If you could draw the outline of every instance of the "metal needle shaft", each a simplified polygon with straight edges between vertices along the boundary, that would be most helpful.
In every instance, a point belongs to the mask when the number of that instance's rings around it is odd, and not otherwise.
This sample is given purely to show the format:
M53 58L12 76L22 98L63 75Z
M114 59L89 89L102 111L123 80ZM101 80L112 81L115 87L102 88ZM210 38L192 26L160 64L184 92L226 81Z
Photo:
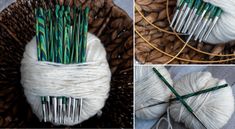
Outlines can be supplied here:
M220 14L221 16L222 10L218 8L216 14L216 16L213 21L212 24L206 34L204 39L205 39L206 41L209 36L211 32L215 26L218 21Z
M202 19L204 16L206 12L211 5L207 3L204 10L203 11L196 24L193 30L188 38L186 42L188 43L195 32L199 24L202 20Z
M185 3L184 2L183 7L181 7L178 18L177 19L176 23L173 28L174 28L175 31L176 29L176 28L178 25L185 10L187 6L187 3Z

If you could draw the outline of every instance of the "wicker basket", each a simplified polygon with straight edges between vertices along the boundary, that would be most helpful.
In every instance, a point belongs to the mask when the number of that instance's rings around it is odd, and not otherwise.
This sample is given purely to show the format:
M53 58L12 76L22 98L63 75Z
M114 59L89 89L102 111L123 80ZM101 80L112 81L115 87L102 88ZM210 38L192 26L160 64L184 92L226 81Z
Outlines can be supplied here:
M139 62L144 64L148 63L153 64L163 64L167 62L174 64L180 64L197 63L201 64L220 63L235 63L235 42L233 41L224 45L212 45L201 42L190 41L188 46L184 49L183 48L184 44L176 35L172 34L168 34L159 30L162 29L168 31L172 31L169 26L169 23L167 15L167 1L168 1L168 7L169 15L170 19L172 19L174 12L173 13L177 0L145 0L145 1L140 0L136 0L135 18L136 18L135 22L136 38L136 46L135 50L136 54L136 58ZM184 60L175 59L169 62L173 57L178 54L182 48L184 50L176 57ZM180 36L185 42L186 37Z
M112 0L78 0L84 5L89 5L91 8L89 19L89 31L99 37L106 48L107 56L112 72L111 89L109 97L102 111L103 112L102 116L95 116L80 124L74 127L85 127L94 128L111 127L115 128L122 127L132 128L133 120L132 114L133 112L132 108L133 98L133 72L132 68L133 62L133 30L132 21L128 15L121 9L115 5ZM30 41L35 34L35 30L34 25L35 21L34 16L34 9L36 5L36 0L17 0L17 2L11 5L0 13L0 127L55 127L49 123L41 123L32 112L30 107L25 98L22 87L20 83L20 64L26 43Z

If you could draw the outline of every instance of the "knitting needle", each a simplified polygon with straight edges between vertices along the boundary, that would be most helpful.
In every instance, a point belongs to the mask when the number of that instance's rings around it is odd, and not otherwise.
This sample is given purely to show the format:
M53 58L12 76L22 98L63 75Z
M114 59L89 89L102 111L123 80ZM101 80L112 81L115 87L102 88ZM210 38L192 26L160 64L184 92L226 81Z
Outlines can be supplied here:
M194 6L192 10L191 8L188 18L186 20L182 30L182 33L187 33L185 31L188 25L189 24L190 24L195 15L196 12Z
M209 28L209 27L212 22L213 18L215 15L217 8L217 6L215 10L214 8L214 11L211 13L210 18L206 25L205 30L204 28L202 34L200 34L199 41L200 43L202 41L204 36L205 36L206 33Z
M64 47L64 56L63 60L64 58L63 63L65 64L69 64L70 62L70 46L71 48L70 42L70 38L71 24L70 9L68 1L67 0L67 5L65 10L64 13L64 35L63 39L64 37L64 42L63 42L64 44L63 49ZM66 114L65 115L66 109L66 105L67 101L66 97L62 97L63 101L62 102L62 106L63 104L62 109L61 116L63 119L62 121L64 122L64 118Z
M78 117L78 112L79 104L78 106L79 102L80 99L75 99L75 106L73 107L75 107L73 119L74 123L76 119L77 115Z
M42 109L43 114L42 112L43 116L43 119L45 123L47 121L46 114L46 106L45 102L46 104L45 97L41 97Z
M58 63L63 63L63 44L64 28L64 21L63 17L64 11L64 5L61 5L60 7L59 14L58 29L59 34L58 49L57 47L58 51ZM59 123L61 123L62 115L61 117L62 113L62 97L58 97L58 103L59 101L58 106L59 106L58 109L59 119Z
M63 99L62 97L58 97L58 102L59 102L58 106L59 114L59 123L62 123L62 114L63 116L62 111L62 105L63 101L62 103Z
M179 24L179 25L176 30L177 32L181 32L182 26L183 28L183 22L185 25L185 20L189 14L190 11L193 5L195 0L189 0L189 2L185 12L184 13L184 14Z
M53 97L53 114L54 118L53 116L53 120L56 124L57 120L57 97Z
M80 37L82 37L82 44L81 47L82 45L81 53L82 51L81 55L82 59L81 60L82 63L86 62L86 55L87 41L88 27L88 23L89 15L88 17L89 13L89 7L86 7L83 16L82 14L83 18L82 23L82 27L81 27L83 32L81 33L84 34ZM77 108L79 108L78 113L78 120L80 117L82 105L82 98L79 99L81 100L77 100L79 105L77 105Z
M68 99L68 105L67 109L68 109L67 113L67 117L70 117L71 115L70 116L71 112L71 105L72 101L70 96Z
M35 9L36 21L36 28L35 26L36 30L36 34L37 46L37 54L39 62L41 59L41 47L40 49L41 45L40 38L41 38L41 34L39 32L39 20L41 13L40 15L39 9ZM45 123L45 114L44 101L44 97L40 97L42 106L43 118Z
M53 45L53 37L52 22L51 18L52 16L51 11L50 9L46 9L45 13L46 12L45 18L46 20L45 26L46 32L46 39L47 55L47 61L51 61L53 57L52 58L53 53L51 53L51 45ZM47 120L50 121L50 96L46 96L46 106L47 116Z
M75 110L76 103L76 99L74 98L72 98L72 110L71 119L74 120Z
M50 119L50 115L49 117L50 113L50 96L47 96L46 99L46 108L47 116L48 120L47 118L48 122Z
M187 32L189 34L191 34L193 30L194 29L197 22L200 16L205 5L206 4L202 2L200 5L199 9L197 10L195 18L194 17L193 22Z
M191 13L188 19L187 20L182 32L185 33L187 32L190 25L191 25L192 21L195 17L196 13L197 12L199 7L200 7L201 1L202 0L196 0L193 8L191 11Z
M62 109L62 114L63 118L62 116L63 120L62 120L64 124L64 120L66 115L66 105L67 99L64 97L63 96L62 106L63 104Z
M171 22L170 27L172 28L173 25L179 13L180 9L180 8L184 2L184 0L180 0L180 2L178 6L176 7L176 11Z
M79 122L80 118L80 117L82 109L82 98L81 98L78 104L79 109L78 110L78 118L77 118Z
M228 84L225 84L221 85L210 88L203 90L198 91L193 93L191 93L184 95L181 96L182 99L187 99L191 97L196 96L210 92L218 90L223 88L228 87ZM159 102L156 104L152 104L138 109L135 111L143 110L141 109L152 107L157 105L166 104L166 103L178 101L178 98L172 98L168 101L163 101Z
M40 46L37 46L41 49L37 49L40 51L40 56L38 57L40 60L41 61L47 61L47 53L46 38L46 34L45 25L46 27L45 20L45 16L43 8L38 8L38 12L37 10L38 15L37 17L38 33L39 39L38 39ZM47 117L46 110L46 99L45 97L41 97L42 104L43 110L44 122L46 122L46 115Z
M216 15L212 23L212 24L206 34L204 39L205 39L206 41L209 36L211 32L215 26L218 21L219 18L222 12L223 11L219 8L218 7L216 14Z
M183 105L196 119L206 128L207 128L204 124L194 112L192 109L182 98L176 91L166 80L158 71L157 69L153 67L154 72L159 76L169 89L173 92L176 97L176 98L180 100L181 104L183 104Z
M79 11L78 17L77 30L77 34L75 34L79 36L76 36L76 49L75 58L76 56L75 61L77 63L82 63L85 58L83 58L84 54L83 52L86 47L84 47L84 28L85 16L81 6L80 5L78 9ZM74 97L72 104L73 102L72 106L73 104L72 108L73 106L72 115L72 119L74 122L76 118L75 113L75 109L77 112L77 101L81 99L76 100ZM86 54L86 51L85 52Z
M200 34L199 38L199 42L202 42L203 38L204 37L206 33L209 28L209 27L212 22L212 18L210 18L205 27L206 28L202 30L204 31Z
M205 7L200 17L199 18L199 19L196 24L193 30L188 38L186 42L188 43L195 32L199 24L202 20L202 19L204 16L206 12L211 5L207 3L205 6Z
M176 28L178 25L180 21L183 14L184 13L189 1L190 0L185 0L184 4L183 5L180 10L179 15L177 18L176 24L175 24L173 28L174 28L175 31L176 29Z
M216 10L215 6L211 6L203 19L202 24L199 28L198 32L197 32L195 37L194 40L197 40L203 29L205 29L205 25L206 25L211 14L214 10L215 8Z

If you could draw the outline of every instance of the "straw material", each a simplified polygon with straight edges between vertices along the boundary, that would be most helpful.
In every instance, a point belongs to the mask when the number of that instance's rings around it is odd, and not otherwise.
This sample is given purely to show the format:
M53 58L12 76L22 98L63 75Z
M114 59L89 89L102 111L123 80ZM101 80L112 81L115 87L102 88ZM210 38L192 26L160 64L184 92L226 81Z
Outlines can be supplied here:
M90 6L91 10L89 18L89 31L99 37L106 48L107 54L107 58L109 62L112 73L111 88L110 95L103 110L101 116L95 116L79 125L75 126L76 127L127 127L132 128L132 112L133 89L132 80L133 73L132 69L133 61L133 44L132 46L133 38L133 30L132 21L126 13L114 4L112 0L80 0L77 2ZM32 0L18 0L0 13L0 89L0 123L1 127L53 127L53 125L49 123L40 123L36 117L32 112L29 105L27 104L20 81L20 61L21 61L26 43L30 41L35 34L35 27L34 10L38 1Z
M229 43L220 45L212 45L204 43L200 43L193 41L190 42L191 48L187 46L183 50L177 57L177 58L172 61L170 61L174 56L178 54L185 44L173 33L169 26L169 23L167 15L167 0L157 0L159 1L152 0L148 0L144 1L140 0L136 0L135 19L136 41L135 39L136 44L135 45L136 59L141 63L162 64L166 63L177 64L201 63L205 64L216 63L235 63L235 42L233 41ZM176 0L168 0L169 14L171 19L173 17L175 5L176 5ZM171 34L161 31L157 27L165 30L171 33ZM180 36L184 41L188 38L185 36ZM167 54L173 55L172 57L168 55ZM160 49L161 51L157 50L156 48ZM151 42L152 46L149 44Z

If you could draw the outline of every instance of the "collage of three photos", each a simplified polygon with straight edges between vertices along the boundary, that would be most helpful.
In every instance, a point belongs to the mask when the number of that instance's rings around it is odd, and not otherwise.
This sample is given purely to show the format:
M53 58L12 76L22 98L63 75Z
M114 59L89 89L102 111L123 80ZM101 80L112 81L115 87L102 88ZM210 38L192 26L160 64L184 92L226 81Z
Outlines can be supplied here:
M157 129L235 129L234 99L235 90L235 1L229 0L0 0L0 128L110 128Z

